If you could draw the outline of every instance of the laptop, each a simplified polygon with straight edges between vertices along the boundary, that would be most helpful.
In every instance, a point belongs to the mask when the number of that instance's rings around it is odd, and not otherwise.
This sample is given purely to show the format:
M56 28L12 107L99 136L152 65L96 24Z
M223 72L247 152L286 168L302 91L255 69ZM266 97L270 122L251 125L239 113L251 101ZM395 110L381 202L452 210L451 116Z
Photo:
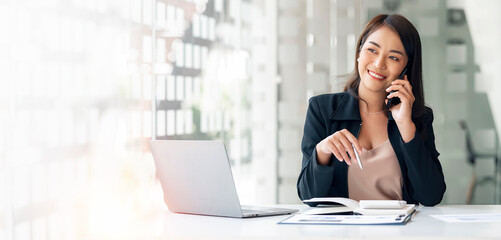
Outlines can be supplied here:
M159 179L163 190L165 202L170 212L215 216L242 218L288 214L297 212L297 209L275 208L255 206L241 206L236 190L229 161L224 144L220 141L194 140L151 140L150 145Z

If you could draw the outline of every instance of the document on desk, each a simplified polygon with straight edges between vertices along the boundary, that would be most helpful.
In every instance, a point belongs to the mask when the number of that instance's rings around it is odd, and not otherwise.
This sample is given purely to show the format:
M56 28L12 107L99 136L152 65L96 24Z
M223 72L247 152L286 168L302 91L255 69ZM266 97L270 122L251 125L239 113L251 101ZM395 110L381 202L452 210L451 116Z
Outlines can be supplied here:
M411 218L412 214L403 215L316 215L296 214L282 221L278 222L278 224L303 224L326 225L396 225L403 225L407 223Z
M452 223L453 222L462 222L466 223L479 222L501 222L501 214L455 214L451 215L430 215L430 216L443 221L446 222Z

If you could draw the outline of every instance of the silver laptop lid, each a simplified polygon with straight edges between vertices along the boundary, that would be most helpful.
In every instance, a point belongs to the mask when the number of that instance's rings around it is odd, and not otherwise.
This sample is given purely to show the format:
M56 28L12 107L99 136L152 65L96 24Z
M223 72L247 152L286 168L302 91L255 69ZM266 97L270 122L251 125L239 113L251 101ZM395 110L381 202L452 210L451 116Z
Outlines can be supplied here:
M169 210L173 212L220 216L237 217L242 217L242 211L234 183L230 165L224 145L221 141L187 140L151 140L150 145L154 159L158 176L164 193L164 200Z

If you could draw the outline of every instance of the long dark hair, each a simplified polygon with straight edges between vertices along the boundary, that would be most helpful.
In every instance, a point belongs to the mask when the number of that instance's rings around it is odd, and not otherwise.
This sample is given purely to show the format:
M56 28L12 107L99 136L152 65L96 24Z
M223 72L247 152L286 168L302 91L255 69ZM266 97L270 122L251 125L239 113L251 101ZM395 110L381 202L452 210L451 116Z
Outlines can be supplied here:
M412 109L412 119L415 123L420 134L423 129L418 119L427 111L424 101L423 85L422 80L422 57L420 36L416 29L411 22L401 15L390 15L382 14L375 17L368 22L361 34L357 42L356 55L355 59L358 59L362 47L369 36L382 26L387 26L395 31L399 36L408 57L407 70L406 74L411 85L415 100ZM343 91L348 92L359 99L358 90L360 82L360 75L358 69L358 62L355 60L354 67L355 65L354 72L349 76ZM389 114L389 113L386 109L386 113Z

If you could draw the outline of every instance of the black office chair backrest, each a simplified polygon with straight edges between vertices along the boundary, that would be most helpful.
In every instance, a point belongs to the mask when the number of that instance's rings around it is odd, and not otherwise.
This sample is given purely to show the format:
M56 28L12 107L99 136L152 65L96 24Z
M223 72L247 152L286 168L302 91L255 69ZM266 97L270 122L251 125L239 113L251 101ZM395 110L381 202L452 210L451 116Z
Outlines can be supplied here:
M465 138L467 151L468 157L468 162L473 165L474 163L475 165L475 152L473 148L470 131L465 120L460 120L459 122L460 126L465 133Z

